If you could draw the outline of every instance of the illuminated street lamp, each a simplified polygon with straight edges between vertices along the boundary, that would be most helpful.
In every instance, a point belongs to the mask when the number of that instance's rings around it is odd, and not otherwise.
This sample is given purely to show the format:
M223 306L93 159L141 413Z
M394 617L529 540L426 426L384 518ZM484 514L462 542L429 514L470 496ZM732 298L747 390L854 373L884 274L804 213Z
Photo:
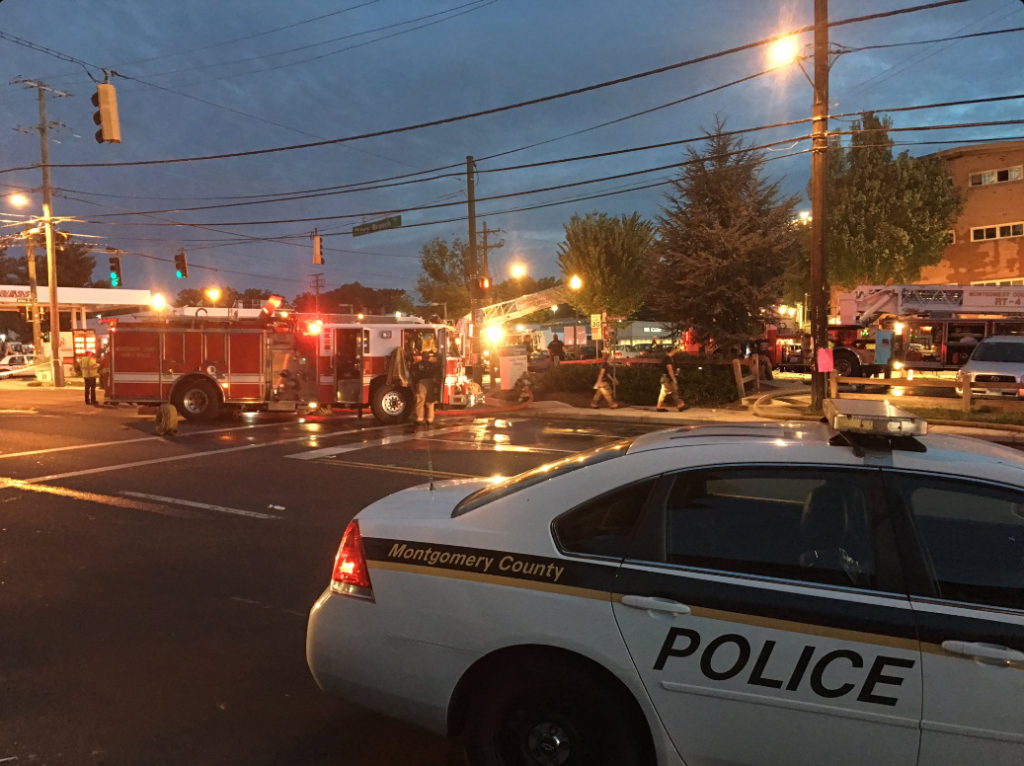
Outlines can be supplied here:
M216 287L212 287L205 290L205 295L212 305L215 305L221 296L221 290Z
M526 266L520 263L516 263L511 266L510 271L511 276L515 279L521 279L526 276L527 272Z
M163 311L167 306L166 301L164 297L161 293L155 293L152 297L151 302L152 308L157 311Z
M768 62L771 68L782 68L792 63L798 59L801 53L799 42L796 35L790 35L776 40L770 44L767 53Z
M19 193L11 194L8 199L11 205L18 208L27 206L30 201L26 195Z

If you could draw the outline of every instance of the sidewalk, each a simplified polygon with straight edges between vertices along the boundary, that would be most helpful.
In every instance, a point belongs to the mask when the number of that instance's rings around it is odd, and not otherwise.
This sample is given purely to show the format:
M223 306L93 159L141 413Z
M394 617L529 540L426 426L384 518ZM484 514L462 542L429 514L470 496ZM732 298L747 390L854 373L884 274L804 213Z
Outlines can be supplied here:
M594 423L622 423L657 426L665 428L716 423L775 423L794 422L784 417L773 419L757 417L748 409L706 408L690 408L683 412L657 413L654 408L624 405L615 410L605 408L595 409L585 409L554 401L534 402L523 414L550 419L578 421L588 421ZM935 434L965 436L1002 444L1024 445L1024 433L992 428L980 428L967 426L931 425L928 432ZM797 422L808 422L808 418L800 418Z

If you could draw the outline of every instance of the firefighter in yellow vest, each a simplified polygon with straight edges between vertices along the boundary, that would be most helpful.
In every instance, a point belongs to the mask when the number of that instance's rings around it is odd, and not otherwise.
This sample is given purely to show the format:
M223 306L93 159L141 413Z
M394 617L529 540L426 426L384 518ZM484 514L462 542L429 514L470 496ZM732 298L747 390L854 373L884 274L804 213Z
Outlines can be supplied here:
M87 352L80 360L80 366L85 385L85 403L88 405L97 405L96 393L97 385L97 378L99 374L99 365L93 352Z

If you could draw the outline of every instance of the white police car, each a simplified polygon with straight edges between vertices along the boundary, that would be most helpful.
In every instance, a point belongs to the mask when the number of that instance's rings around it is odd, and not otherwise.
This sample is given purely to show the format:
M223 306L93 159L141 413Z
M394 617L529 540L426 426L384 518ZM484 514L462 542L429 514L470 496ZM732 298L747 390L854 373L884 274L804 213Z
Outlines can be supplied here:
M1024 454L964 438L925 435L926 424L880 403L845 402L829 413L834 425L719 425L663 431L601 447L496 484L460 481L401 491L363 510L345 532L330 585L310 613L307 661L319 685L329 693L460 739L473 766L630 766L636 764L784 766L1024 765Z

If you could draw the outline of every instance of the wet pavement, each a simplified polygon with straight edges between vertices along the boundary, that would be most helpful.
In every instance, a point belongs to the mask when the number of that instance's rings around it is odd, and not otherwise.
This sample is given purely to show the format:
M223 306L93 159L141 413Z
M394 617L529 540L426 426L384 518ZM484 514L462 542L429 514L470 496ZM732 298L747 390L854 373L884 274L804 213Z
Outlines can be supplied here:
M0 721L0 763L156 765L438 766L447 760L446 741L323 695L313 681L304 662L305 615L327 583L339 540L349 520L366 505L394 491L425 482L428 477L509 475L648 428L624 424L590 425L521 418L490 420L450 418L424 433L351 417L293 419L262 416L198 427L186 423L173 441L153 436L152 421L127 408L86 408L78 402L83 392L3 388L0 392Z

